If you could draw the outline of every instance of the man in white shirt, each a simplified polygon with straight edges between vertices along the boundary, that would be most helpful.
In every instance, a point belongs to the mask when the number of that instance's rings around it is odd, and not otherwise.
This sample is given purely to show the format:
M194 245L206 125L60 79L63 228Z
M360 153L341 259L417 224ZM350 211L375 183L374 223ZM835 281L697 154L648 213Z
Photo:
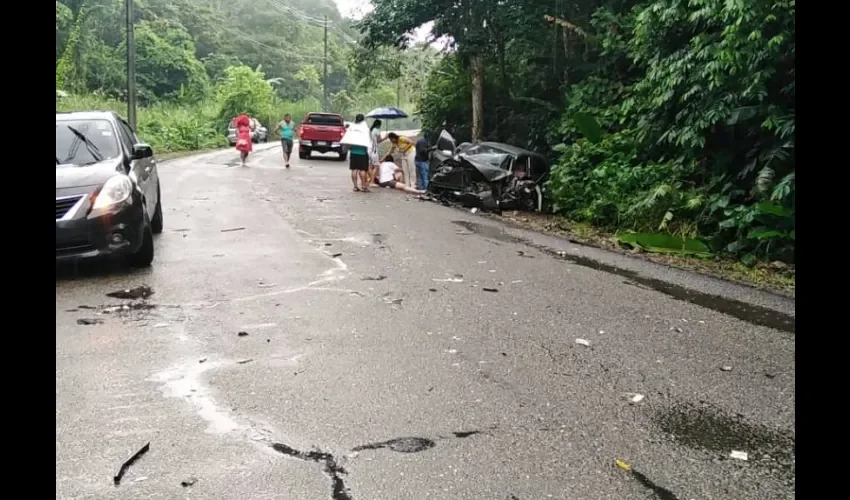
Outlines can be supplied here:
M402 175L402 169L397 166L394 162L385 160L380 165L379 169L378 184L381 187L387 187L392 188L413 194L424 194L425 191L416 189L408 186L399 181Z

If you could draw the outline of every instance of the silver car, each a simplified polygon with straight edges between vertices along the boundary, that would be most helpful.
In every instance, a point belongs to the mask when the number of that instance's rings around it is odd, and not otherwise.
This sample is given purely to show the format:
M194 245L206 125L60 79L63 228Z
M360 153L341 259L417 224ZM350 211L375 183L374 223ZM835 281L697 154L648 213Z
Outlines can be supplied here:
M252 139L253 143L267 142L269 133L267 128L262 125L256 118L250 118L250 123ZM237 132L234 118L229 124L227 138L230 146L234 146L237 141Z

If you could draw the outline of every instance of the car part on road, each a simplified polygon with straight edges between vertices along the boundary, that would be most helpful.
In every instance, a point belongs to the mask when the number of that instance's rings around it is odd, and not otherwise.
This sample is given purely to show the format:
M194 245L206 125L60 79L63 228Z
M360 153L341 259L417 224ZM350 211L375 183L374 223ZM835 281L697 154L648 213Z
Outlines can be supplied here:
M149 451L150 447L150 441L140 449L121 465L121 467L117 474L113 477L113 481L115 486L119 486L122 479L127 470L140 458Z
M131 289L120 290L115 292L111 292L106 294L107 297L127 300L146 299L153 295L154 291L147 285L142 285Z
M418 437L403 437L381 442L362 445L351 449L355 452L369 450L374 450L386 448L401 453L415 453L427 450L436 446L436 443L430 439Z
M538 212L543 210L544 202L543 186L549 178L550 170L548 162L542 155L504 143L486 142L456 146L454 138L444 129L438 139L436 148L430 155L429 163L432 174L428 189L429 193L438 200L457 201L474 213L479 209L497 213L503 210L518 210Z
M194 485L198 480L198 479L194 477L190 477L180 482L181 486L185 488Z

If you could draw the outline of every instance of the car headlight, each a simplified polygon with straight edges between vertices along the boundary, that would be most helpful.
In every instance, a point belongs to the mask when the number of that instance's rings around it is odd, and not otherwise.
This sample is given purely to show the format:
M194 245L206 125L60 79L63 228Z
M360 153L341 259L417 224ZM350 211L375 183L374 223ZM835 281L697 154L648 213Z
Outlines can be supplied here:
M119 174L108 179L105 183L96 197L93 205L93 209L99 209L106 208L125 201L131 196L133 188L132 182L127 175Z

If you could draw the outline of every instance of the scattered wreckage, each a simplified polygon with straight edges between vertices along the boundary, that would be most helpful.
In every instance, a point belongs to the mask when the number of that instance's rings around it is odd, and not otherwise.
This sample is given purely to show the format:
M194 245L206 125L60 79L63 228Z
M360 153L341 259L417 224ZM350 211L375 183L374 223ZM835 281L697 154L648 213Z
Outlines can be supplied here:
M539 212L543 210L544 200L543 186L549 177L550 168L545 156L504 143L488 142L456 144L454 138L443 129L430 156L429 164L431 175L428 191L433 198L448 202L460 202L464 207L494 212L505 210L517 210Z

